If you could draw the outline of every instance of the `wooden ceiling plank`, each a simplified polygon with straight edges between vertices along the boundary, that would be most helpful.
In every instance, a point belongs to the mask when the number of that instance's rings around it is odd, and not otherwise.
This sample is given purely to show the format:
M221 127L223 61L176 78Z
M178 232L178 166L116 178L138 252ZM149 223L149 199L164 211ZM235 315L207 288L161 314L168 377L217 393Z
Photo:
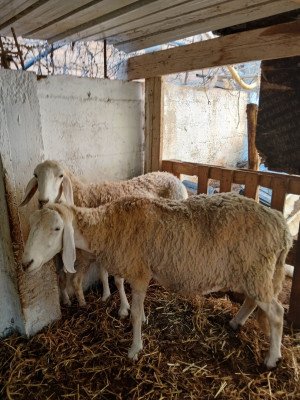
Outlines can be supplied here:
M118 17L122 15L128 15L135 10L143 6L152 2L157 2L160 0L138 0L140 1L135 1L121 8L118 8L112 12L99 17L93 19L82 24L66 30L63 32L55 35L49 38L48 39L50 43L57 42L68 39L73 41L82 39L83 38L76 35L78 32L86 30L94 26L95 25L100 24L106 21L111 21Z
M116 17L116 20L110 19L100 24L93 24L91 20L90 26L83 29L75 28L79 31L74 34L66 32L47 39L51 42L60 41L66 38L66 33L68 34L67 39L74 41L85 39L86 40L91 40L108 39L108 42L112 44L111 37L118 36L118 32L119 32L125 29L121 23L122 21L127 22L129 18L129 15L121 15ZM205 0L201 2L201 6L205 8L210 4L210 8L217 4L217 9L221 10L225 6L229 16L232 14L232 2L236 7L243 8L241 12L247 15L248 11L247 6L249 6L249 1L244 0L232 0L222 1L216 0L208 2ZM278 3L282 3L282 0L255 0L255 2L251 2L251 7L261 3L263 3L268 10L267 16L268 15L276 14L276 8L274 8L274 4ZM147 14L146 5L141 8L133 11L135 18L143 18L143 14ZM173 31L177 31L178 26L182 25L183 18L179 18L171 28L173 37L174 35ZM283 10L288 10L297 8L297 5L293 4L285 4L284 1ZM198 33L208 32L204 29L200 32L199 29L194 27L192 34ZM160 15L163 9L161 7L159 14L154 17L160 21ZM265 16L260 14L262 8L258 8L257 12L260 18ZM117 30L109 29L117 22ZM166 2L162 2L162 7L166 7ZM103 33L94 34L101 29ZM127 51L122 43L121 45L123 50ZM207 18L203 18L203 23L206 23ZM195 12L191 14L191 18L194 18ZM173 9L175 6L175 0L172 3ZM145 17L144 26L146 25L147 17ZM153 28L154 33L158 32L156 28ZM176 38L178 39L187 36L181 36ZM187 2L186 5L187 5L193 2ZM156 44L161 44L165 42L155 43ZM240 6L241 2L242 1L243 7ZM202 11L198 12L201 16ZM169 14L173 11L169 10ZM199 18L199 14L195 19ZM108 31L104 30L108 27ZM170 40L175 40L175 37ZM191 21L186 24L189 25ZM197 22L196 21L198 27L198 20Z
M43 37L48 38L59 33L83 24L97 17L97 18L102 17L110 13L115 11L120 8L120 2L113 2L110 0L97 0L91 1L89 0L86 5L61 16L61 17L52 19L52 20L46 19L47 23L41 24L36 26L35 29L32 29L26 33L28 37L34 35L37 37ZM137 3L138 0L122 0L122 6L129 5L133 3ZM43 30L47 34L40 35ZM79 3L80 6L80 0Z
M181 12L179 11L171 15L168 12L164 13L162 12L158 15L156 15L151 19L144 18L144 23L139 25L139 27L133 27L121 34L111 33L112 39L110 39L110 44L117 44L125 41L148 36L153 34L153 32L167 31L183 25L189 25L193 23L202 24L222 15L224 15L226 18L233 13L241 12L242 13L248 13L253 8L261 5L265 0L253 0L250 5L246 7L249 2L246 0L232 0L225 2L221 1L217 4L211 5L211 2L207 2L203 8L199 9L195 9L195 7L188 9L182 8ZM269 1L270 4L272 0Z
M52 21L62 18L66 15L74 13L81 12L84 8L89 7L89 4L93 4L102 3L102 0L63 0L65 1L57 0L51 0L37 8L30 13L19 19L14 23L14 29L20 32L25 38L27 32L31 31ZM10 26L7 28L10 29Z
M129 58L122 70L123 74L122 79L130 80L146 78L212 67L258 60L263 60L290 57L300 55L300 19L292 22L230 35L175 48Z
M11 36L10 26L14 23L19 20L23 16L31 13L34 9L39 7L45 3L46 3L50 0L11 0L9 1L5 1L4 4L0 3L0 12L1 10L0 19L0 30L2 35L5 35L4 30L5 27L8 27Z
M156 31L157 33L130 41L126 41L115 45L118 49L126 52L130 52L140 50L152 46L183 38L217 29L223 28L237 24L247 22L292 10L297 9L296 3L286 2L281 1L271 6L269 4L239 11L237 12L233 12L229 15L224 15L216 16L212 19L198 23L197 22L184 25L185 26L178 26L177 29L171 28L165 31ZM110 43L110 39L108 39L108 43Z
M109 19L80 31L68 37L68 39L73 41L85 39L86 37L90 37L97 34L97 39L103 39L111 35L124 31L132 26L140 27L145 19L150 16L154 18L160 18L160 14L165 10L170 13L174 13L177 6L190 7L190 3L195 3L199 6L199 0L172 0L174 1L155 2L151 1L141 7L132 9L125 13ZM37 34L46 34L52 41L54 36L56 36L60 33L62 33L68 29L72 28L76 25L73 17L65 20L61 23L48 28L45 32L41 29ZM201 4L211 3L212 0L202 0ZM221 0L213 0L215 4L223 1Z
M218 7L221 7L221 3L225 2L222 0L214 0L214 3L210 0L205 0L201 2L201 9L199 9L199 1L194 0L187 3L175 5L173 1L172 7L149 14L143 7L144 12L142 16L137 16L134 20L126 21L122 24L118 23L118 25L114 26L107 24L95 27L95 32L98 27L97 35L89 36L89 40L98 40L104 38L111 38L110 41L113 45L115 39L117 44L117 42L124 41L124 39L118 39L127 35L127 33L135 35L135 32L145 28L146 26L150 29L156 30L155 25L160 23L163 24L167 21L172 20L177 17L181 22L187 18L187 16L192 16L199 14L205 13L207 9L211 9L212 2ZM175 26L179 26L177 21ZM260 2L263 0L255 0Z
M20 0L6 0L0 2L1 15L0 18L0 24L11 18L16 14L25 9L29 6L35 3L38 0L26 0L28 1Z
M79 25L78 20L75 15L73 15L59 22L44 28L42 27L35 33L35 37L40 35L42 37L46 35L47 38L51 38L59 34L67 31L74 28ZM120 15L116 15L114 18L110 18L96 25L96 26L101 28L96 28L95 32L99 32L102 28L102 26L107 28L111 26L111 23L115 24L119 24L119 20L125 22L133 16L137 14L141 15L140 7L138 8L134 8L125 13ZM161 7L161 5L152 0L147 4L143 6L143 10L149 9L154 10ZM94 6L94 14L92 17L79 20L82 24L99 16L96 11ZM70 36L70 40L78 40L84 38L84 34L77 38L75 32L74 37ZM181 3L187 0L174 0L175 4L180 2ZM92 26L91 28L87 28L86 30L89 31L94 27Z

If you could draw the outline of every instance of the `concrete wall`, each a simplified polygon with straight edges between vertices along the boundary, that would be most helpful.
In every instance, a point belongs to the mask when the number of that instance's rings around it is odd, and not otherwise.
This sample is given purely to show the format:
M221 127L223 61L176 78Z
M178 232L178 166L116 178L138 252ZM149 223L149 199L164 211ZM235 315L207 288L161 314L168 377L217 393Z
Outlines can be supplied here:
M247 155L246 116L246 108L248 96L246 92L236 92L219 89L210 89L206 91L193 87L169 85L165 85L165 98L164 105L165 109L164 122L163 159L171 159L231 167L236 165L237 161L247 160Z
M45 158L56 159L62 162L70 168L78 175L89 181L97 182L105 180L114 180L129 179L142 173L143 157L143 87L141 83L83 78L78 78L70 76L53 76L38 82L38 94L40 106L43 139L45 150Z

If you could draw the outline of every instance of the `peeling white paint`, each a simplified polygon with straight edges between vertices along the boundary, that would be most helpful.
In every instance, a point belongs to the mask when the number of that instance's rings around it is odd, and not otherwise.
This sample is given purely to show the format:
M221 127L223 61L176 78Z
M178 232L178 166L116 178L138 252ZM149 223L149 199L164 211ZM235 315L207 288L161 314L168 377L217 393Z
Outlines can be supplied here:
M248 94L244 92L227 91L222 89L209 89L205 91L199 88L183 86L166 85L164 101L164 126L163 159L171 159L215 165L235 167L237 162L248 159L244 152L247 141L246 109Z

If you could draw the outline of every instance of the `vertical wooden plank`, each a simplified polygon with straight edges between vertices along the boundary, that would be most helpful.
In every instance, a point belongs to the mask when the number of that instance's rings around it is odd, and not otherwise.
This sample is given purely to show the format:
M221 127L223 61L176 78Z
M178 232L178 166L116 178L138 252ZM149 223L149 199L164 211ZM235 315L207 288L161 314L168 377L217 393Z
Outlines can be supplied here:
M210 168L207 166L199 166L198 169L198 183L197 194L203 194L201 193L207 194L208 192L208 184Z
M258 106L255 104L248 104L246 109L247 115L248 138L248 168L254 170L258 170L259 166L259 158L255 143L256 133L257 120Z
M152 78L145 79L145 172L161 170L162 164L162 151L163 129L164 100L163 93L163 81L161 77L156 77Z
M221 174L220 187L220 192L231 192L232 190L233 178L234 172L233 170L223 169Z
M271 185L272 193L271 208L278 210L283 212L284 208L285 200L287 192L288 184L289 179L276 177L277 178L272 178Z
M174 165L173 161L169 160L163 160L162 163L162 170L166 172L173 173L173 163Z
M289 307L288 318L287 318L289 323L292 323L295 328L300 328L300 303L299 299L300 293L300 244L299 239L293 246L297 245L296 254L294 268L294 272L292 284L291 294Z
M246 175L245 184L245 196L251 198L255 199L258 203L259 199L259 176L255 174L250 174L250 173Z

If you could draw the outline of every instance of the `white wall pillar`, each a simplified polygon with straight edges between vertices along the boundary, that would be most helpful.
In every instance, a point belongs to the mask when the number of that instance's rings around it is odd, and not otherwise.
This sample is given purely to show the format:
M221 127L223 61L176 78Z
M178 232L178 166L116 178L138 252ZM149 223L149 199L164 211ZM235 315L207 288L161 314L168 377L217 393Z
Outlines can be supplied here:
M0 190L0 203L1 217L0 274L0 287L4 288L5 296L0 296L0 337L8 334L10 329L14 329L29 336L35 333L48 323L60 317L60 309L56 273L53 265L43 267L41 271L34 274L23 273L21 267L21 259L23 251L23 244L28 234L28 217L32 210L36 208L36 203L22 209L17 208L22 198L27 181L28 171L33 171L36 164L42 161L44 152L41 130L41 122L37 92L36 74L16 71L0 70L0 153L1 157L0 172L1 181Z

